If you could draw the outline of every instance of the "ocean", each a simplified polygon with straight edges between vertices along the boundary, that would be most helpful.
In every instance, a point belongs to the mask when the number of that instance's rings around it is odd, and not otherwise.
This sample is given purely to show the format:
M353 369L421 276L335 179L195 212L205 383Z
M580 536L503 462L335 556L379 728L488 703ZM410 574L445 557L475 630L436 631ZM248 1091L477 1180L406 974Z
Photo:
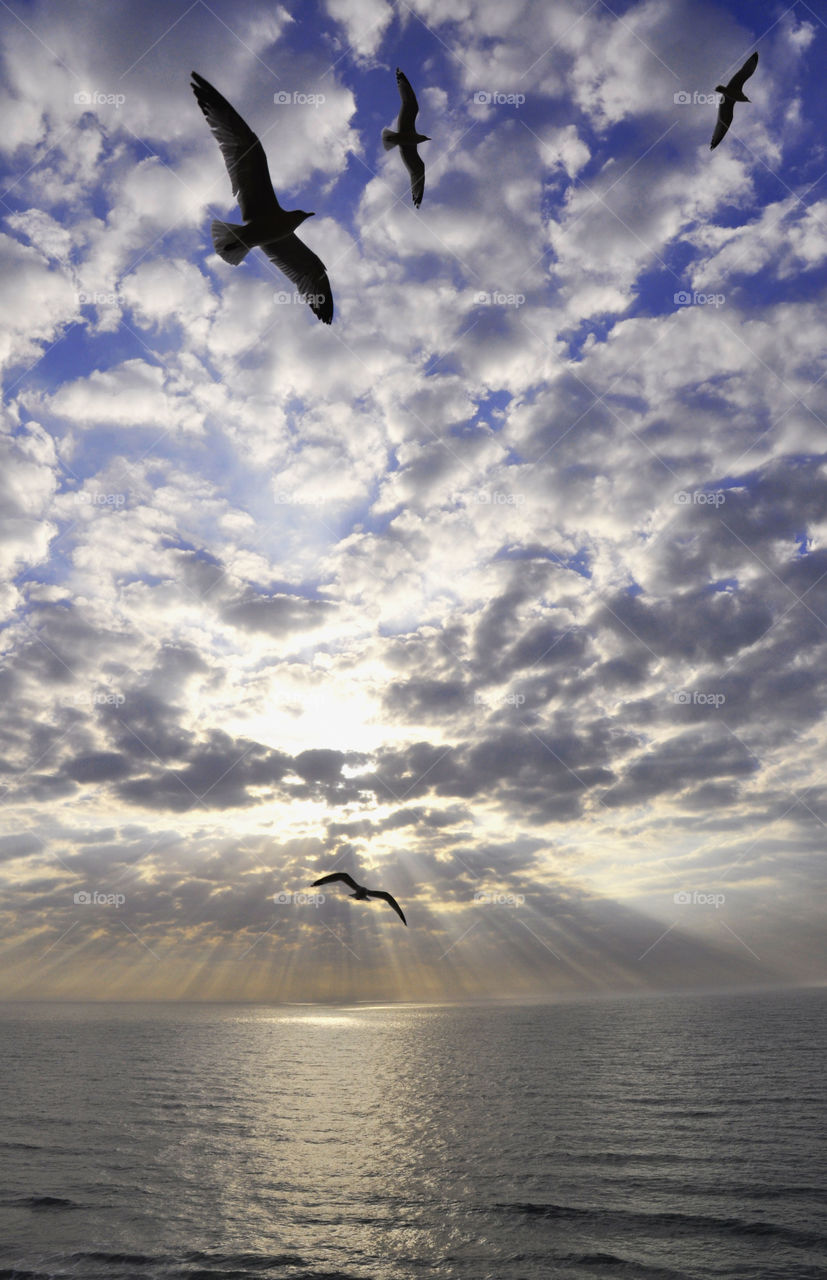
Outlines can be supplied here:
M824 1142L827 991L644 997L559 1004L352 1007L199 1005L15 1004L0 1005L0 1279L68 1278L123 1280L407 1280L422 1276L478 1280L683 1280L803 1280L827 1275L827 1161Z

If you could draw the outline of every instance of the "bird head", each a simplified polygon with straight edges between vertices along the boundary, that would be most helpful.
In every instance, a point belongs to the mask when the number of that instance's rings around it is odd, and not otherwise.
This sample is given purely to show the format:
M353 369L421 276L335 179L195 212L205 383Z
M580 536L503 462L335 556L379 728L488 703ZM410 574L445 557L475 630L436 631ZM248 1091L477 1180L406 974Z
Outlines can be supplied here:
M298 226L315 213L299 210L288 211L285 220L285 227L291 232L295 230Z

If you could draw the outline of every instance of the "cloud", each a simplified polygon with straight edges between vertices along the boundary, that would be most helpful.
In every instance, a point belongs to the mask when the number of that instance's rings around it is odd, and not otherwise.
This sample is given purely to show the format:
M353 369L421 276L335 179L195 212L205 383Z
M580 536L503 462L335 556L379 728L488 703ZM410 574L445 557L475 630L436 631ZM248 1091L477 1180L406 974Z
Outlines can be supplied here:
M822 206L817 188L823 91L813 68L814 30L793 14L751 31L718 4L633 4L617 15L581 0L553 6L415 2L408 10L328 1L311 29L297 6L195 8L171 27L164 5L65 8L39 0L25 26L12 17L3 36L8 82L4 335L9 415L0 443L0 565L4 570L2 790L8 947L29 947L28 991L85 994L124 994L307 998L567 992L810 979L821 963L813 895L826 815L821 777L826 600ZM317 211L301 233L330 269L337 319L324 332L259 252L237 269L214 257L208 223L234 214L225 165L188 88L193 65L220 88L260 135L283 203ZM333 894L322 904L274 902L339 864L394 891L413 922L398 973L388 968L382 915ZM399 38L407 42L425 132L426 198L414 211L404 168L381 148L380 127L395 116ZM705 94L760 36L762 64L736 133L710 158L711 103L675 101L676 92ZM73 893L122 885L135 939ZM721 908L674 901L687 890L726 895ZM43 955L76 917L79 942Z
M184 399L177 395L175 386L164 376L164 370L141 359L133 359L105 372L95 370L88 378L64 385L46 404L51 413L84 427L90 425L153 426L163 430L183 430L198 431L201 425L200 417Z
M281 594L273 597L251 596L226 604L223 611L224 618L235 626L254 631L261 631L273 636L322 625L331 607L323 601L302 599Z
M375 55L382 41L393 16L393 10L386 0L326 0L326 8L332 18L343 25L351 50L358 56L369 59Z
M0 323L3 335L0 341L0 360L8 367L32 360L40 353L42 344L56 337L61 327L76 315L77 307L76 293L69 281L49 267L47 258L35 248L20 244L7 235L0 234L0 266L8 286L0 307ZM15 299L27 298L27 315L23 315Z
M21 570L42 562L47 556L50 543L57 531L56 525L46 517L57 485L57 460L52 438L40 427L33 422L27 429L0 434L0 568L4 585L2 590L3 606L7 613L11 612L20 596L11 583Z

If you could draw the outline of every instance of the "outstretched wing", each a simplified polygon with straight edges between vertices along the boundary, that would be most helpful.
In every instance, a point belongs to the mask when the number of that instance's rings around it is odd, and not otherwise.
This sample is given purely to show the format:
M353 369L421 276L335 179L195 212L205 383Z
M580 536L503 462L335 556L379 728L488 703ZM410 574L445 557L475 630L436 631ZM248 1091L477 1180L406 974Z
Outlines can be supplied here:
M737 92L742 91L744 83L754 72L758 63L759 55L757 51L751 55L729 83L728 87Z
M417 99L411 86L403 72L397 67L396 77L402 103L398 117L397 128L399 132L415 131L415 119L419 111Z
M407 922L403 913L397 902L388 892L381 891L367 890L369 897L380 898L386 901L394 910L398 915L407 928Z
M734 102L730 99L724 98L719 106L716 125L710 145L710 149L714 149L722 140L726 134L733 118L734 108Z
M333 301L331 288L324 264L318 256L294 234L294 232L276 240L264 243L261 247L273 263L278 266L293 283L299 293L305 297L315 315L326 324L330 324L333 316ZM337 878L344 879L353 884L348 877L343 874Z
M192 87L199 105L220 147L244 221L267 214L280 207L273 190L265 154L259 139L225 98L207 80L192 71Z
M411 193L414 206L419 208L424 194L425 178L425 167L415 145L400 146L400 152L404 163L410 175L411 181Z
M356 883L347 873L341 872L327 874L314 882L311 887L315 887L337 881L342 881L355 890L359 889Z

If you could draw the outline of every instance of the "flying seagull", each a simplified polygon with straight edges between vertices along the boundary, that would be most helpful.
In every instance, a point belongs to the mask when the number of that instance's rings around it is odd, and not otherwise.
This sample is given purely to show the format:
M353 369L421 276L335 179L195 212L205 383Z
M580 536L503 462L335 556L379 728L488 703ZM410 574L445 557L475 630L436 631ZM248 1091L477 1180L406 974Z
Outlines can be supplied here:
M387 892L375 890L369 890L357 884L348 873L340 872L327 874L313 883L312 888L337 881L342 881L355 891L351 896L359 900L368 900L372 898L380 898L386 901L394 910L407 928L407 922L403 913L395 899Z
M724 96L719 105L717 121L710 145L710 149L717 147L726 134L733 119L734 108L735 102L750 102L749 98L744 95L743 88L744 83L754 72L758 64L759 56L757 50L747 60L741 68L730 80L726 86L717 85L715 91Z
M259 139L225 98L198 73L192 72L192 87L199 105L220 147L244 221L242 225L216 220L210 225L215 252L228 263L238 265L252 247L261 247L270 259L295 285L298 293L305 297L315 315L329 325L333 316L332 292L324 264L294 233L295 228L314 213L299 210L287 211L281 207L273 189L265 154Z
M397 121L396 131L385 128L382 132L382 140L385 150L389 150L398 145L405 165L411 177L411 190L413 203L418 209L423 198L425 181L425 169L424 164L417 151L417 143L432 140L416 132L415 123L419 108L415 94L408 80L401 70L397 68L396 77L402 103Z

